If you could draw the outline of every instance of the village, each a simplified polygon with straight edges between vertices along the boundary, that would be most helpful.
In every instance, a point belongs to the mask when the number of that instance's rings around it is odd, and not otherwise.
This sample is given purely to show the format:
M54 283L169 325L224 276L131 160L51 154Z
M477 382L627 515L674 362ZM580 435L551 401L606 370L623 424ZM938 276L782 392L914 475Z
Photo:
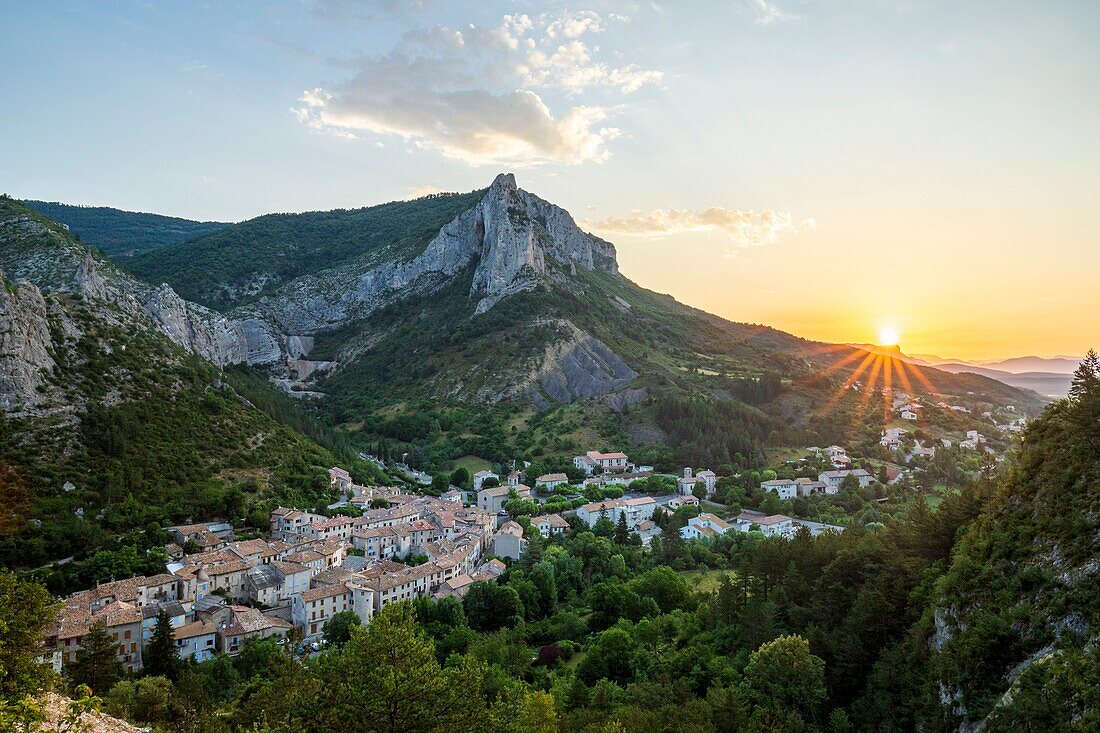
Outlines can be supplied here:
M659 474L650 465L635 465L625 453L590 450L572 459L574 482L563 472L528 477L521 466L503 475L484 468L472 474L467 488L452 485L438 497L423 491L431 477L398 463L398 469L410 482L402 488L357 485L348 470L335 466L327 472L331 490L342 498L325 514L281 506L272 511L267 535L237 540L233 526L222 521L170 527L174 541L164 548L169 560L162 574L115 580L69 596L46 640L46 658L58 670L75 659L83 637L98 624L118 642L118 659L128 671L142 670L142 649L152 635L158 616L169 617L179 657L200 662L219 654L237 656L248 639L281 638L306 653L320 651L325 627L337 613L352 612L364 625L387 604L423 597L461 599L476 581L496 581L526 550L533 532L546 539L603 525L625 528L647 549L664 531L658 519L685 509L686 523L674 529L683 541L707 541L733 532L755 532L765 537L792 538L801 530L816 535L846 527L765 511L726 506L717 499L719 478L713 470L685 467L680 475ZM826 465L816 476L779 477L767 470L756 488L787 506L800 499L898 483L952 441L915 441L905 427L883 427L879 445L915 468L879 471L879 476L855 464L845 447L804 448L805 457L786 466ZM904 394L893 407L900 421L916 422L925 406ZM984 435L970 429L957 448L993 454ZM654 476L675 490L647 491ZM1018 433L1025 424L1022 418L1005 423L1005 431Z

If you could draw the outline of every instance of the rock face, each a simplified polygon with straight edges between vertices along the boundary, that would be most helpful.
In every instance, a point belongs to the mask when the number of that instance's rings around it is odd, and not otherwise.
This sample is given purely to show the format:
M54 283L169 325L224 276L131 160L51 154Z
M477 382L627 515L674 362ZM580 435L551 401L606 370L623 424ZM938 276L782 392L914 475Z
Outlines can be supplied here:
M185 301L168 285L164 284L150 292L142 304L143 309L163 333L173 341L219 365L239 363L247 360L246 341L242 325L201 306Z
M567 321L559 321L555 324L569 335L548 345L537 368L512 389L500 394L500 398L522 397L531 401L536 407L543 409L558 403L568 403L576 400L609 396L623 391L639 375L603 342Z
M0 218L0 265L14 280L24 280L35 285L43 293L74 293L90 303L108 304L117 308L127 315L147 322L174 342L220 365L244 362L247 358L246 342L242 326L215 312L182 299L166 284L154 289L92 254L88 248L71 238L63 228L55 228L30 214L16 213ZM8 214L13 205L6 202L3 214Z
M568 212L518 188L513 174L498 175L479 202L444 225L417 256L404 261L353 261L291 281L274 294L224 315L182 299L169 285L149 286L94 254L60 227L5 199L0 215L0 266L33 286L21 286L4 297L0 361L3 409L8 412L41 404L41 375L52 367L45 316L52 296L78 295L88 305L126 316L131 323L154 328L176 344L219 365L242 363L271 366L274 380L296 396L318 396L307 388L312 373L337 371L341 364L309 360L315 335L363 319L381 307L414 294L430 293L459 276L470 277L469 316L475 318L514 294L570 281L578 269L618 274L614 246L581 230ZM565 337L549 344L536 372L525 376L524 368L494 388L494 395L523 396L543 405L617 393L637 375L607 345L565 321Z
M410 294L434 290L441 283L475 265L470 295L476 313L483 313L509 295L536 287L545 280L580 268L618 273L613 245L582 231L566 211L518 188L513 174L500 174L479 203L444 226L420 254L411 260L368 265L354 263L293 280L276 295L231 313L242 325L249 363L273 363L308 355L308 350L291 353L289 342L365 317L383 305Z
M10 287L0 279L0 411L20 416L34 412L46 401L45 378L56 366L49 350L51 339L48 326L46 302L38 288L29 282Z

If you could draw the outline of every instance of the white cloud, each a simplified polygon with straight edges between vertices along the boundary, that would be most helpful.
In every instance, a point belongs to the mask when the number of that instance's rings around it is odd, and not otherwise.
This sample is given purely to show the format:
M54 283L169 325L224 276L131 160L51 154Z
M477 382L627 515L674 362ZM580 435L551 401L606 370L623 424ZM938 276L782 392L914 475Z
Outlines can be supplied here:
M436 150L448 157L474 164L505 164L519 167L546 162L569 164L606 161L610 154L606 144L621 133L607 122L609 109L599 104L578 104L553 113L540 91L558 89L572 97L597 87L610 93L631 94L662 79L661 71L643 69L635 64L611 66L595 58L598 51L585 43L583 36L603 32L607 23L595 12L530 16L522 14L505 16L498 27L482 28L471 25L457 30L439 26L407 33L389 53L357 61L354 75L341 83L304 92L295 113L303 123L316 129L351 134L396 135L418 147Z
M752 0L752 4L757 12L757 17L756 22L760 25L771 25L780 22L793 21L798 19L798 16L787 12L781 9L776 2L769 0Z
M726 234L739 246L745 247L774 244L781 236L795 228L791 214L768 209L761 211L731 209L719 207L712 207L704 210L658 209L650 211L634 210L627 217L613 217L597 221L584 221L585 226L601 233L661 238L677 234L692 232L714 232Z
M408 196L413 199L433 194L442 193L444 189L428 184L411 187L408 191Z

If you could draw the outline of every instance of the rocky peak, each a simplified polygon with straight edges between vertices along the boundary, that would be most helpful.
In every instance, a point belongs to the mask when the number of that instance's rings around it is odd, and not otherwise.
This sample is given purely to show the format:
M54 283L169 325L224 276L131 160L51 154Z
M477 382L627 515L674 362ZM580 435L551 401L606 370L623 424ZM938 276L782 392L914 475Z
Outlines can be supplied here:
M510 173L500 173L495 178L489 189L491 191L498 189L517 191L518 189L514 174Z
M482 313L510 294L534 288L553 269L574 273L576 267L617 273L616 255L612 245L579 229L567 211L518 188L513 173L498 175L475 210L476 214L467 225L473 227L472 236L478 247L478 263L470 294L478 300L477 311Z

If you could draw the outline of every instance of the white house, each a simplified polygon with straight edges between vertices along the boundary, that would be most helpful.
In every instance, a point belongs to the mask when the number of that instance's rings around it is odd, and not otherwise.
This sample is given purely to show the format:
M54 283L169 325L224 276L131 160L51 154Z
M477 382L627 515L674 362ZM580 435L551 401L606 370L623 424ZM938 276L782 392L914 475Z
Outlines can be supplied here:
M612 523L617 523L620 514L625 515L628 527L634 528L644 521L650 519L657 505L655 500L651 497L640 497L631 499L626 498L589 503L582 506L577 510L577 516L590 527L594 527L601 516L606 516Z
M661 534L663 530L651 520L646 520L639 524L635 530L641 538L643 547L648 548L651 544L652 538Z
M798 494L797 484L794 480L784 479L775 479L761 482L760 488L766 492L773 492L781 499L787 500L796 498Z
M494 479L499 482L500 476L488 470L479 470L472 475L472 483L474 491L480 491L483 487L484 483L489 479Z
M910 409L903 409L900 413L901 419L910 421L914 421L918 419L918 414Z
M569 483L568 475L562 473L549 473L536 478L535 484L536 488L543 488L548 490L552 490L558 486Z
M967 433L967 439L959 442L959 447L973 450L978 450L985 441L985 437L976 430L969 430Z
M478 500L477 502L478 508L493 514L497 514L503 511L503 504L508 498L510 490L507 486L500 486L481 490L477 494Z
M804 497L816 494L821 494L825 493L826 487L823 482L814 480L806 477L801 477L795 480L796 490L798 497Z
M578 468L586 471L589 475L595 471L624 471L628 465L628 458L626 454L621 452L603 453L596 451L589 451L583 456L574 457L574 465Z
M350 473L345 469L337 467L333 467L328 470L328 474L330 481L330 485L337 488L342 491L350 489L352 485L352 479Z
M881 431L880 445L892 451L897 450L900 446L903 436L907 434L907 430L900 428L888 428Z
M587 455L575 456L573 460L574 467L585 472L585 476L591 476L600 467L596 460Z
M217 627L213 624L204 620L198 620L174 629L174 636L179 656L182 660L192 659L197 662L207 661L213 657L216 651Z
M734 529L732 525L710 513L703 513L688 520L688 524L679 531L684 539L708 539L723 535Z
M705 486L706 492L706 496L710 496L714 494L716 487L717 474L709 470L703 470L693 475L693 469L686 466L683 470L683 475L678 481L678 486L679 494L686 496L693 494L696 484L701 483Z
M691 494L671 497L665 505L666 509L673 512L684 506L699 506L700 502L698 498Z
M307 638L321 633L324 625L335 614L349 609L351 601L347 586L340 583L316 587L293 596L291 608L293 623Z
M765 515L757 513L742 512L736 519L735 526L738 531L760 531L766 536L775 536L790 537L794 535L795 531L793 520L785 515Z
M553 534L555 535L563 533L569 529L570 525L560 514L549 514L536 517L532 523L539 531L543 537L548 537Z
M856 469L852 470L843 470L827 471L820 474L817 479L825 485L825 493L830 494L836 494L839 490L845 478L850 475L855 477L858 481L861 488L867 487L871 482L873 478L871 474L863 469Z
M523 528L514 521L509 520L503 524L493 538L493 554L510 559L519 559L525 548L526 541L523 537Z

